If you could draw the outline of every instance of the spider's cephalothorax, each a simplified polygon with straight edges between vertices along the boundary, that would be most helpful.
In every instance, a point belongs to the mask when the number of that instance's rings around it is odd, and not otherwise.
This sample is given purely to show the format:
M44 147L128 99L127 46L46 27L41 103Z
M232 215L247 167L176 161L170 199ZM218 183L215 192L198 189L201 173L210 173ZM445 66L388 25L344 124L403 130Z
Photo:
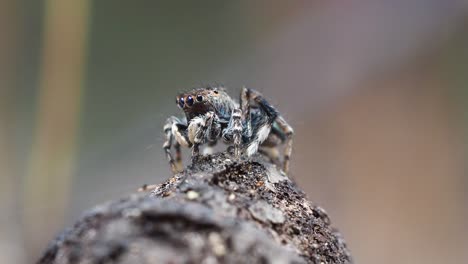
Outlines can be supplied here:
M181 146L192 148L192 155L199 155L199 146L206 143L210 147L214 146L220 138L226 143L234 145L234 156L238 160L241 155L251 156L258 151L264 152L275 161L279 160L279 153L276 147L283 143L286 143L283 160L283 170L288 174L289 166L289 161L292 149L292 140L293 130L273 106L268 103L259 92L243 87L241 93L240 104L233 100L222 87L209 87L195 89L177 96L176 103L185 113L185 118L170 117L164 127L164 132L166 136L166 140L163 146L173 172L177 172L181 165ZM171 146L174 146L176 152L175 161L171 153Z

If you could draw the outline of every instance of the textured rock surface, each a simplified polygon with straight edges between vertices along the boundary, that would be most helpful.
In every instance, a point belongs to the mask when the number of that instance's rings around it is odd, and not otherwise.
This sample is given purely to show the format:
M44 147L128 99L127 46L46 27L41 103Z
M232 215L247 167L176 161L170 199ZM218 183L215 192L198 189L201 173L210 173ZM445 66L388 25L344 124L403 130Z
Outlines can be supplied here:
M278 171L275 166L256 157L251 160L239 162L232 161L226 152L213 155L197 157L183 173L178 174L156 188L151 194L145 193L137 194L99 206L85 214L76 224L53 241L38 263L351 263L351 257L340 234L330 226L330 220L324 210L314 205L306 199L305 194L292 182Z

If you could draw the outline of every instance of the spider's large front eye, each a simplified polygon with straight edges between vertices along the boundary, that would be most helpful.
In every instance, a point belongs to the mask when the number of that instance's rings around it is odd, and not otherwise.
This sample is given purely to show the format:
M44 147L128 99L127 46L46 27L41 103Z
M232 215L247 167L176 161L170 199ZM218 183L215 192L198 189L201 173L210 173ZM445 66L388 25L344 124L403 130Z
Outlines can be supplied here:
M187 104L188 106L192 106L194 102L193 97L192 96L188 96L187 99Z
M184 98L181 97L178 101L178 105L182 108L184 107Z
M197 95L196 99L197 99L198 102L201 102L203 100L203 96L201 95Z

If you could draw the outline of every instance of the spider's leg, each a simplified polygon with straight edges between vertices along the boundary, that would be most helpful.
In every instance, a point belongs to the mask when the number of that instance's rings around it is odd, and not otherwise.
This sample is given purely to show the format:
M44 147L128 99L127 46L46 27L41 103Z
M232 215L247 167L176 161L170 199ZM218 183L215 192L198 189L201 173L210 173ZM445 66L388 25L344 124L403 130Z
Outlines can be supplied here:
M175 161L176 165L180 168L182 167L182 157L181 148L180 144L176 141L174 145L175 153Z
M226 143L233 143L234 147L234 157L235 159L239 159L241 154L242 132L243 132L242 119L242 113L241 109L238 108L233 110L228 124L226 128L222 131L222 137Z
M265 156L269 158L271 162L280 166L281 162L280 161L280 153L278 149L278 146L282 144L285 138L276 126L273 125L270 133L266 140L259 146L258 152L262 153Z
M163 145L163 148L166 155L166 157L171 167L172 172L175 173L177 172L177 167L172 156L171 151L171 147L173 140L173 135L171 131L172 123L167 123L164 127L165 141Z
M213 113L213 118L207 120L207 137L206 135L207 141L208 141L207 146L204 150L204 154L211 154L213 153L213 149L217 142L220 137L222 129L221 126L219 118L216 114Z
M240 158L241 150L241 143L242 129L241 110L239 109L235 109L232 113L232 118L233 124L232 129L233 133L234 151L235 158L238 159Z
M280 154L278 148L274 147L266 147L262 145L258 148L258 152L260 153L269 159L272 163L277 165L280 166Z
M251 90L245 87L244 86L241 90L240 101L240 105L242 113L242 120L245 125L244 131L244 135L250 138L252 134L252 126L251 122L250 105Z
M163 145L164 150L168 161L171 167L171 170L175 173L177 172L181 162L181 156L180 147L181 143L187 146L188 141L185 135L184 131L186 127L177 117L171 117L166 121L166 125L164 127L165 141ZM173 144L176 151L176 161L173 157L171 151L171 147Z
M172 133L174 137L175 141L174 144L175 154L175 158L176 164L181 171L183 167L182 161L181 146L185 147L190 148L192 144L191 144L187 135L187 125L184 123L176 123L172 125Z
M282 130L286 137L285 142L286 140L286 145L284 150L283 165L283 171L287 174L289 173L290 159L292 152L293 138L294 132L291 126L286 122L282 116L278 116L276 120L276 122L281 130Z
M251 155L257 151L259 144L266 140L269 135L273 121L274 123L275 121L281 131L285 136L286 145L284 153L283 168L284 172L287 173L289 172L289 165L290 157L292 152L293 136L293 129L276 110L270 103L268 103L258 91L252 89L244 88L243 87L241 95L241 105L246 109L250 108L249 103L252 100L257 105L265 112L268 117L266 124L261 124L251 144L249 145L247 153Z
M259 92L252 89L250 89L243 87L241 94L241 104L243 108L244 117L248 125L252 127L252 131L256 131L247 148L247 155L250 156L256 153L258 150L259 145L267 139L270 133L272 125L278 115L277 111L271 104L267 102ZM251 101L265 114L265 118L257 119L255 120L255 124L253 124L251 119L250 110L252 106Z

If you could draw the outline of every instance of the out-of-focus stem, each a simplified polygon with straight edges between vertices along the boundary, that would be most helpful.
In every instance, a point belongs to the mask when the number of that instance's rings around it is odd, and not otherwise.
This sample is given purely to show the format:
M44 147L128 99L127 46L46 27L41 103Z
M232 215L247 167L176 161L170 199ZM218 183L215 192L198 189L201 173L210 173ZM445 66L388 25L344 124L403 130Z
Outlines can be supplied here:
M69 201L70 185L74 170L77 134L79 126L80 115L81 89L86 55L86 51L89 11L89 0L47 0L45 8L45 18L40 70L40 78L36 122L28 172L25 183L24 202L24 213L25 235L28 251L35 255L47 239L60 228Z
M1 39L0 44L0 235L0 263L21 263L24 261L23 256L23 248L19 234L20 227L18 223L18 202L17 204L19 176L17 173L16 167L13 124L14 124L15 94L15 89L17 84L16 75L18 56L19 28L19 22L20 18L17 1L12 0L8 1L0 1L0 35Z

